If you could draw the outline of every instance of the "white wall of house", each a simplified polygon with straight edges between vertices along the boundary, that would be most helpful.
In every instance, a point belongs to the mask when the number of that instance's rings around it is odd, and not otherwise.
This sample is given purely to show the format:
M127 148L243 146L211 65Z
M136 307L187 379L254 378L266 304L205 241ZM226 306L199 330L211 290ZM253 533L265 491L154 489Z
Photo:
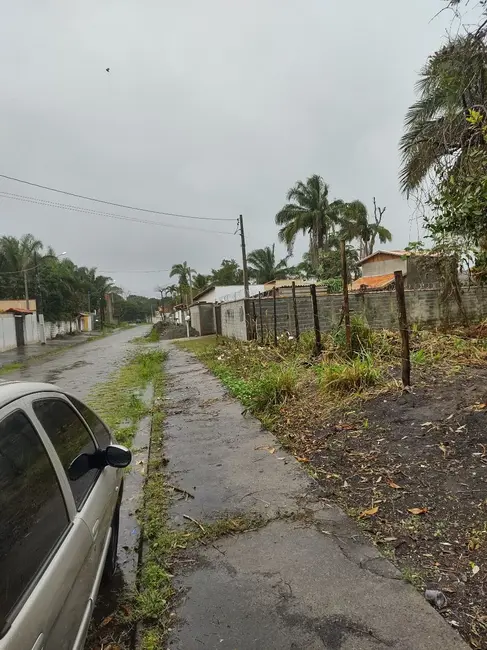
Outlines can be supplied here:
M0 314L0 352L12 349L17 347L17 343L15 325L15 320L13 314Z
M78 325L77 321L72 321L70 330L70 321L60 321L58 322L44 322L46 340L47 339L52 339L59 335L63 335L68 334L72 331L78 331Z
M243 299L245 293L243 285L229 285L225 286L216 286L200 297L198 301L210 303L227 302ZM249 285L249 293L250 297L257 295L260 292L264 292L264 285Z
M37 323L37 317L35 313L32 314L27 314L24 318L24 336L25 344L27 345L32 343L36 343L40 341Z
M364 262L362 265L362 276L366 277L383 275L393 273L397 270L401 270L403 273L407 273L407 260L398 256L390 259L379 261L372 260L369 262Z

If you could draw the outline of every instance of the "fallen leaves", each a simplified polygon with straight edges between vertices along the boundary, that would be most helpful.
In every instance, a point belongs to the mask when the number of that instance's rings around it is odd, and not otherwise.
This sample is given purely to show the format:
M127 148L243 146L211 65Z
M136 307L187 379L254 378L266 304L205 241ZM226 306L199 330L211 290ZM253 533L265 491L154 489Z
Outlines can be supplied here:
M413 508L408 508L408 512L413 515L422 515L427 513L428 512L428 508L426 507L420 508L417 507Z
M387 482L388 486L392 489L402 489L400 485L397 484L393 481L389 479Z
M476 404L472 405L472 410L476 411L480 411L485 409L487 408L487 404L485 403L478 403L480 404Z
M471 565L472 575L475 576L480 571L480 567L476 564L473 562L471 562L470 565Z
M298 462L305 463L309 463L311 462L309 458L303 457L301 457L297 456L296 459Z
M379 509L379 506L376 506L369 509L363 510L359 516L359 518L361 518L370 517L376 515Z
M263 450L267 451L272 454L274 454L276 451L277 450L273 447L264 445L262 446L256 447L255 450Z

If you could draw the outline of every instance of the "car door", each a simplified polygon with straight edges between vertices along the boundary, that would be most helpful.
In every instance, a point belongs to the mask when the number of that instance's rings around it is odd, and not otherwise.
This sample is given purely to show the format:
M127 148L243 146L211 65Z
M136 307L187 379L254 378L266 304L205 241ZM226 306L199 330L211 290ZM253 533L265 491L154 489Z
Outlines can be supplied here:
M76 457L83 453L94 453L98 446L84 419L64 395L38 394L32 402L32 408L37 420L47 435L58 456L70 488L78 516L83 520L91 535L91 545L83 561L83 569L71 592L58 621L51 632L44 650L63 650L73 645L65 645L67 636L74 643L70 631L75 613L79 612L79 603L84 600L83 617L73 631L83 628L76 638L76 647L81 644L90 619L94 603L92 597L95 587L99 580L109 540L111 520L117 499L118 480L115 468L107 467L102 470L92 469L75 481L69 480L67 473L69 466Z
M0 650L43 650L47 647L48 639L62 610L92 545L91 535L83 520L77 516L65 477L60 470L59 461L40 431L36 429L28 398L21 398L0 410L0 539ZM63 642L57 646L57 650L70 647ZM73 620L74 625L79 618L78 614Z

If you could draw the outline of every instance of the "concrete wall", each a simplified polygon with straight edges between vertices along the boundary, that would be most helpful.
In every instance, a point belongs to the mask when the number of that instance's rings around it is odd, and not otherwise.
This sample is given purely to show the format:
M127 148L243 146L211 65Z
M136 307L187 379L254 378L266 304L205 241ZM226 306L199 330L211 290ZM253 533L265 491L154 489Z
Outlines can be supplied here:
M14 316L11 314L0 314L0 352L15 348L17 347L15 324Z
M462 316L456 302L452 299L445 302L440 299L440 291L436 289L406 290L406 304L409 323L432 327L458 323L462 321ZM392 291L381 292L358 292L350 294L350 308L352 316L361 316L373 329L398 329L396 293ZM244 301L222 304L222 335L245 340L247 334ZM331 294L318 297L318 312L321 330L326 331L337 327L340 321L343 299L342 294ZM474 322L487 317L487 288L479 287L472 287L462 292L462 304L469 318ZM295 331L292 298L278 297L276 301L277 325L278 334L289 331L293 335ZM255 299L255 311L257 315L257 332L259 336L263 324L264 332L274 333L273 298L262 299L262 324L260 318L258 301ZM297 297L298 320L301 332L313 330L313 317L311 297ZM249 313L253 312L251 299Z
M232 338L243 340L247 340L247 326L245 308L245 300L239 300L234 302L224 303L221 306L222 335Z
M27 345L32 343L36 343L40 340L38 331L36 314L29 314L24 317L24 332L25 344Z
M190 308L191 316L191 326L198 332L200 336L210 335L215 333L215 323L214 308L213 304L202 304L194 305Z
M70 329L70 321L60 321L58 322L45 322L45 333L46 339L53 339L58 335L62 336L68 334L72 331L78 331L78 325L77 321L71 321L71 330Z
M366 277L378 275L383 275L393 273L397 270L402 270L405 274L407 271L407 260L403 259L400 257L390 258L391 259L378 260L375 258L369 262L364 262L362 265L362 276Z

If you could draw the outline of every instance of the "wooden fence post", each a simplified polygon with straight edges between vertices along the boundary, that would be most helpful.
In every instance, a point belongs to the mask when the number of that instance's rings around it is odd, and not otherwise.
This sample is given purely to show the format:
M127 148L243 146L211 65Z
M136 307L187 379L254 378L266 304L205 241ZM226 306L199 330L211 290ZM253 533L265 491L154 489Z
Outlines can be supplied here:
M313 314L314 325L315 339L315 352L317 356L322 350L321 338L320 325L319 323L318 308L316 290L316 285L312 284L310 287L310 291L312 300Z
M403 389L409 388L411 384L411 367L410 358L409 335L405 298L404 285L404 280L402 271L394 271L396 298L397 296L398 313L399 325L401 337L402 377Z
M300 335L299 323L297 306L296 295L296 288L295 281L293 281L292 284L292 296L294 316L295 328L295 335L296 341L299 341Z
M273 288L273 308L274 330L274 344L276 347L278 343L277 332L277 291L275 285Z
M258 295L259 311L260 326L261 330L260 332L261 336L261 344L264 345L264 326L263 317L262 306L261 293L260 291Z
M352 343L350 319L349 299L348 290L348 278L346 254L346 247L345 240L341 240L340 243L341 263L342 271L343 297L343 308L345 324L347 350L349 354L352 352Z

